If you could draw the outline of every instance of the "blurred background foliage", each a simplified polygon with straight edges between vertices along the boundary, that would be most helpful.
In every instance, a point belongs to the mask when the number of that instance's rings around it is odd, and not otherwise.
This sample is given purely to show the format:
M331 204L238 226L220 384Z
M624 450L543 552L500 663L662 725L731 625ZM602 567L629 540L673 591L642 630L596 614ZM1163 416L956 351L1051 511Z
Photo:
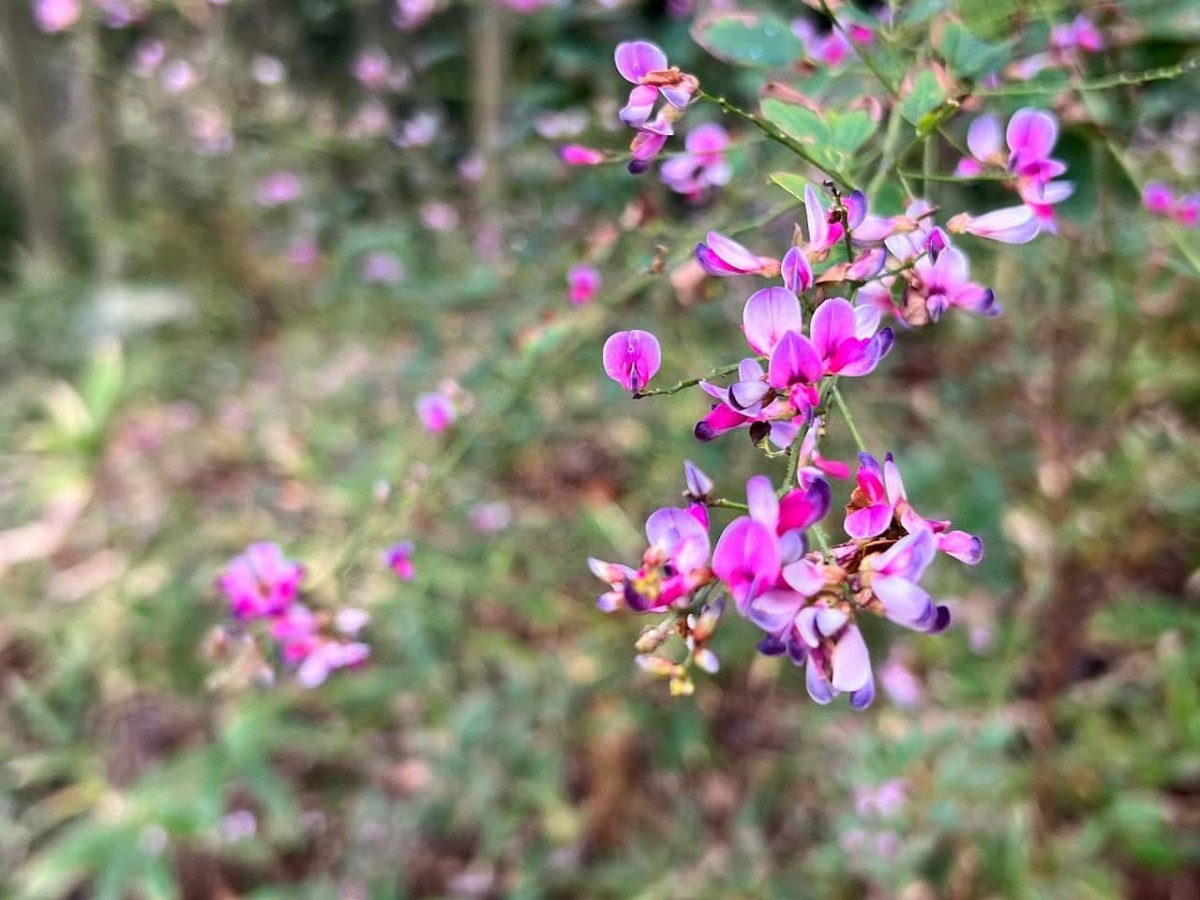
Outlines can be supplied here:
M732 187L696 205L619 166L566 170L553 151L566 139L616 149L622 88L610 55L619 39L654 38L678 64L749 108L765 74L712 58L689 37L690 3L438 4L419 27L395 28L392 5L364 0L157 0L129 27L111 28L92 7L64 33L39 33L24 0L5 3L0 172L0 712L0 894L19 897L1095 897L1186 898L1200 895L1200 469L1196 235L1147 216L1138 200L1144 179L1196 185L1200 126L1196 76L1093 92L1062 91L1049 72L1042 95L996 98L992 110L1051 104L1064 122L1059 149L1079 189L1064 209L1061 236L998 252L970 243L978 279L994 285L1006 315L905 332L879 374L846 390L873 449L898 451L918 505L984 537L990 553L978 570L937 573L958 620L943 638L869 634L885 691L867 714L811 705L795 670L752 654L754 628L730 619L714 640L724 670L677 701L630 665L639 621L599 615L584 558L634 559L645 513L678 497L685 456L705 468L731 497L760 465L736 435L706 446L691 439L700 397L632 403L600 375L599 346L611 330L646 327L663 339L663 383L700 374L742 352L736 326L749 284L689 280L684 260L709 227L737 234L762 253L786 247L797 211L765 177L797 162L737 124ZM206 636L227 614L212 579L249 541L273 539L309 567L307 600L317 607L351 603L371 612L371 663L306 692L284 677L270 690L247 685L205 656ZM1196 56L1200 18L1189 0L1088 4L1110 45L1088 63L1094 76L1168 66ZM1083 9L1074 3L895 3L921 33L955 15L1005 63ZM470 407L445 436L421 429L412 402L447 378L461 385ZM833 72L773 70L812 97L854 97L876 89L859 67ZM589 307L567 305L566 269L580 260L600 267L605 287ZM401 537L416 541L417 579L401 584L379 564L378 550ZM934 184L943 209L984 209L995 199L976 185ZM352 73L370 47L389 55L392 84L371 92ZM299 177L296 197L264 206L262 180L282 171ZM367 260L382 253L398 278L373 279ZM834 458L852 457L844 433L830 429ZM955 149L935 144L939 171L953 170Z

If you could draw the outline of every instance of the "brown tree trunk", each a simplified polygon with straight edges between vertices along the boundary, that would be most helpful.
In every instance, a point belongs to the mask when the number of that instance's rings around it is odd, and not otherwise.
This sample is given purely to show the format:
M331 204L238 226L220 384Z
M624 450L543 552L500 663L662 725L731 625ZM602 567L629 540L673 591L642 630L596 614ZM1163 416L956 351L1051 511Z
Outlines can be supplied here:
M62 229L64 202L62 167L54 142L52 87L45 62L52 52L51 40L37 30L31 17L29 4L6 0L0 3L0 46L10 87L15 116L14 147L24 214L23 233L26 246L35 270L62 268L66 258L66 246Z
M479 0L473 7L470 32L470 52L472 84L472 125L474 150L482 163L482 173L475 185L475 210L477 234L490 233L494 239L501 239L501 209L504 195L501 159L501 144L505 90L509 53L509 24L504 10L491 0Z

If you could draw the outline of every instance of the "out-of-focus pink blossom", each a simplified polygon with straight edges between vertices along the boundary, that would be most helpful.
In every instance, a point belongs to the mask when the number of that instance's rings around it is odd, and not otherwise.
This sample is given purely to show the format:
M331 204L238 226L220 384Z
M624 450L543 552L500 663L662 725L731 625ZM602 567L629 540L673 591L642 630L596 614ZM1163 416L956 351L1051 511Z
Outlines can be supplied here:
M147 78L151 77L165 59L166 51L166 46L163 41L156 39L142 39L135 47L133 57L133 71L138 77Z
M392 21L397 28L403 31L414 30L422 25L433 15L437 7L437 0L396 0Z
M574 306L583 306L592 301L602 286L602 278L600 272L593 266L585 264L580 264L571 267L567 275L569 301Z
M303 194L304 188L302 180L298 173L290 170L278 170L263 177L259 182L256 189L256 198L260 205L269 208L288 204L297 201Z
M435 113L427 111L423 111L398 125L393 133L392 138L393 143L402 148L409 148L429 146L435 141L440 131L441 123L440 117Z
M250 545L243 554L234 558L218 578L218 585L228 598L233 615L240 620L278 615L288 608L298 596L300 583L305 571L302 565L286 558L278 545L272 542L261 542Z
M287 71L285 66L281 60L273 56L258 54L252 59L251 70L252 76L257 83L263 86L270 87L277 86L285 80Z
M471 509L469 516L472 527L477 531L483 534L490 534L503 531L511 525L513 518L512 510L509 505L501 500L478 504Z
M391 68L391 61L386 51L378 47L371 47L361 50L353 62L352 69L353 77L369 91L379 91L384 89L388 86Z
M455 230L460 225L460 217L455 207L445 201L431 200L421 205L420 212L421 220L426 227L433 231L440 232L449 232Z
M417 413L425 429L432 433L440 433L445 431L453 424L457 417L457 412L451 398L442 392L432 392L419 395L416 402Z
M160 79L163 89L169 94L179 94L185 92L195 85L197 78L194 68L186 60L178 59L172 59L163 66L160 72Z
M384 563L402 580L408 581L413 579L416 574L415 566L413 561L414 545L412 541L401 541L388 548L384 554Z
M534 121L534 129L538 135L548 140L560 140L577 136L587 127L588 115L584 109L569 109L560 111L550 111L539 114Z
M589 166L600 165L608 160L608 154L604 151L578 144L568 144L560 147L558 152L559 156L568 166Z
M674 191L685 195L694 200L699 200L708 190L727 184L733 172L725 157L730 137L725 129L715 123L704 123L691 130L685 141L685 152L665 162L661 169L662 180Z
M40 30L47 33L58 33L69 29L79 18L82 11L81 0L33 0L32 9L35 22Z

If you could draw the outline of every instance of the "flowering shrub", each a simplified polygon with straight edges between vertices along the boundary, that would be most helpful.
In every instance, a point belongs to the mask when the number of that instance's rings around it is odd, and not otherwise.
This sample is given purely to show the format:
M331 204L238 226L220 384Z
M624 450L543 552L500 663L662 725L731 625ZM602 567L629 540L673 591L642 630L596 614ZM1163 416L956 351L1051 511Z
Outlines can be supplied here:
M1019 245L1059 231L1055 208L1075 192L1064 162L1054 157L1060 121L1049 109L1021 106L1002 124L987 98L1047 67L1074 67L1081 54L1103 50L1103 37L1086 16L1053 28L1046 52L1006 71L1004 49L978 40L949 22L934 63L904 61L896 51L913 23L822 5L824 32L806 17L783 32L768 15L714 13L692 31L717 56L751 66L765 58L768 66L799 60L819 72L863 65L884 95L865 104L829 88L827 99L799 93L804 83L770 82L758 111L742 110L677 66L650 40L624 41L615 48L616 71L634 86L618 119L636 131L627 157L630 173L646 172L694 107L716 106L792 152L791 163L771 179L803 206L803 219L783 257L765 256L714 230L695 246L694 260L707 277L781 279L748 295L740 326L750 354L664 389L648 387L664 360L658 339L643 330L618 331L603 345L604 372L637 399L681 393L692 388L707 394L711 409L694 427L701 442L744 428L754 449L769 459L783 458L783 477L756 476L748 482L745 502L713 494L713 480L685 462L687 506L657 509L646 521L647 546L637 568L591 559L591 568L610 588L598 599L601 610L667 615L637 640L641 668L670 679L672 693L692 693L691 667L715 671L716 659L705 646L726 604L766 632L757 649L804 667L809 695L822 705L845 692L856 709L867 706L876 694L869 651L858 623L876 615L913 630L936 635L953 617L920 583L939 552L973 566L984 556L981 539L914 511L891 452L881 465L864 441L843 392L846 379L870 376L908 328L936 323L952 310L994 318L1002 312L994 290L971 279L967 247L954 243L959 234ZM728 183L732 172L723 158L732 138L715 122L693 126L683 152L662 163L662 179L671 189L696 200ZM943 209L931 198L939 180L998 184L1017 193L1021 204L984 210ZM847 490L836 484L847 468L820 455L820 445L831 428L845 428L860 451L856 482ZM1190 224L1195 204L1156 183L1146 188L1146 208ZM937 169L942 149L965 140L966 153L949 176ZM602 162L604 151L568 146L562 156L572 165ZM845 506L844 540L836 540L827 516L833 506ZM711 508L738 510L743 514L714 531ZM925 147L921 172L906 169L912 151ZM665 645L672 635L684 639L682 660ZM885 315L901 328L900 336L883 323ZM961 113L981 111L967 126Z

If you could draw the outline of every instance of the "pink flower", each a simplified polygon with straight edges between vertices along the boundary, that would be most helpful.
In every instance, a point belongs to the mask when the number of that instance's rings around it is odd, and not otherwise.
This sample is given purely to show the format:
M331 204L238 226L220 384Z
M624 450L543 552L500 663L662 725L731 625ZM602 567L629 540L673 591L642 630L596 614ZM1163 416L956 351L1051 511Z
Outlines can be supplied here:
M661 167L661 176L664 183L674 191L695 200L701 198L707 190L727 184L732 173L724 154L729 142L728 133L720 126L709 122L692 129L685 141L685 153L666 161Z
M286 558L278 545L272 542L261 542L250 545L243 554L233 558L216 582L229 599L232 615L243 620L280 615L297 597L305 571L303 566Z
M412 541L401 541L388 548L384 553L384 562L401 580L410 581L415 577L416 571L413 561L414 545Z
M361 642L345 642L323 638L306 656L297 669L296 674L297 681L304 687L312 689L324 683L332 672L341 668L358 667L364 664L371 654L370 646Z
M972 216L966 213L959 214L951 218L947 224L948 230L952 233L966 233L1008 244L1023 244L1029 242L1038 235L1042 227L1038 214L1029 204L997 210L980 216ZM1065 182L1052 182L1051 185L1066 184Z
M469 519L472 526L480 534L490 534L503 531L511 525L513 518L512 508L508 504L502 501L494 501L476 505L470 510Z
M705 272L713 277L725 277L751 274L772 277L779 274L781 265L779 260L754 254L741 244L719 233L709 231L706 237L706 242L697 243L695 250L695 258Z
M609 612L624 608L637 612L657 611L675 604L682 605L689 603L694 592L712 580L712 573L708 566L710 548L707 511L703 506L695 505L687 509L662 508L651 514L645 525L648 547L642 557L642 566L639 570L589 557L588 563L592 573L609 584L610 590L598 597L597 604L602 611Z
M936 548L933 533L927 529L919 529L894 544L882 554L872 554L863 561L864 579L883 606L885 615L894 622L914 630L930 633L939 633L948 626L951 617L948 608L934 603L930 595L918 583L924 572L935 556Z
M661 353L659 341L652 333L639 330L617 332L608 338L603 349L603 363L606 374L631 393L636 394L643 389L659 370L661 362Z
M593 166L602 164L608 160L608 156L604 151L578 144L568 144L560 147L558 153L563 162L571 166Z
M393 16L393 24L402 31L414 30L424 24L433 14L436 8L436 0L396 0L395 9Z
M583 306L592 301L601 288L602 278L598 270L590 265L581 264L570 267L567 278L569 302L575 306Z
M1184 227L1195 228L1200 220L1200 194L1190 194L1180 197L1173 205L1169 214Z
M819 704L828 704L842 692L849 693L851 707L862 710L874 700L875 688L868 648L858 627L847 612L840 608L816 605L807 607L797 615L796 628L808 649L806 669L806 687L812 699Z
M416 401L416 407L418 415L427 431L435 434L443 432L453 424L457 417L457 412L450 397L441 392L430 392L419 395Z
M33 0L33 15L38 28L47 33L57 33L67 30L77 21L81 14L81 0Z
M264 177L258 184L256 191L257 202L262 206L270 208L292 203L301 197L304 189L302 180L296 172L288 170L279 170Z
M694 76L681 72L677 67L669 67L666 55L656 44L639 40L620 43L615 50L614 59L619 73L635 86L631 91L626 105L619 113L620 120L637 131L632 143L629 170L636 174L645 170L674 131L674 123L688 104L699 84ZM654 115L659 96L667 103Z
M391 70L391 61L387 53L379 47L370 47L361 51L355 59L352 68L353 75L368 91L379 91L384 89L388 86Z
M1173 194L1167 186L1161 182L1151 181L1144 186L1142 196L1144 205L1148 212L1157 215L1164 215L1168 214L1174 202Z

